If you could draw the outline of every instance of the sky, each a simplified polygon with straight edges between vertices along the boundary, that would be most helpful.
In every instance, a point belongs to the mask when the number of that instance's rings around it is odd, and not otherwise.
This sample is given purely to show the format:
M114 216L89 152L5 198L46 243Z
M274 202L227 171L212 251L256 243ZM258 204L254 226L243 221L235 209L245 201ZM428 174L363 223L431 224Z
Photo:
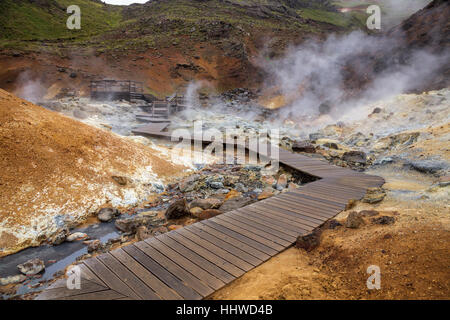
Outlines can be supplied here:
M148 1L149 0L101 0L104 2L109 4L120 5L128 5L134 3L144 3Z

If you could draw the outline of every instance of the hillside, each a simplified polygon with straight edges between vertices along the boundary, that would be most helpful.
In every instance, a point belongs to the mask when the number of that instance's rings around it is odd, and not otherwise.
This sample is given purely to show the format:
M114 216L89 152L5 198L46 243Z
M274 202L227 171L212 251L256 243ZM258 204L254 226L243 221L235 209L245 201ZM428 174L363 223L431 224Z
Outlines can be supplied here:
M107 5L91 0L70 1L62 0L4 0L0 5L3 13L0 17L0 27L7 31L0 33L0 87L14 92L31 82L37 82L45 89L38 92L40 96L47 94L46 89L52 86L54 90L75 89L85 94L90 79L107 77L145 81L147 92L162 96L183 88L191 79L206 80L221 91L237 87L256 87L262 78L261 71L254 67L253 59L263 51L267 51L269 57L278 56L290 43L299 43L310 37L323 37L331 32L343 32L361 27L362 21L354 16L340 13L327 1L232 1L212 0L208 1L162 0L124 7ZM68 15L64 9L70 4L79 4L82 14L82 30L67 30L65 26Z
M0 257L16 252L26 247L38 245L47 238L67 227L81 222L100 207L108 203L117 207L133 205L154 191L154 184L161 184L169 177L181 174L183 168L156 156L154 150L122 138L112 133L92 127L18 98L0 89L0 185ZM124 177L128 182L123 185L118 184L113 177Z

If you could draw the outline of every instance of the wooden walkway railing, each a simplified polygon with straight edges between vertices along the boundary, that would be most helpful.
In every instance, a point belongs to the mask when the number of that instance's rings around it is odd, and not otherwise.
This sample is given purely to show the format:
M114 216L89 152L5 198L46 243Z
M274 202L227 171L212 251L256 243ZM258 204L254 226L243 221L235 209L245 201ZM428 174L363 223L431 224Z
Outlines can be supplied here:
M67 289L66 279L59 279L39 295L36 299L101 299L114 300L137 299L202 299L294 244L299 235L307 234L343 210L351 199L359 199L363 197L367 188L381 186L385 181L380 177L368 175L332 165L320 160L289 152L280 149L279 158L280 163L322 179L301 187L250 205L134 244L85 260L78 265L81 271L81 289ZM154 135L167 138L171 134L161 132L163 125L141 127L136 133Z

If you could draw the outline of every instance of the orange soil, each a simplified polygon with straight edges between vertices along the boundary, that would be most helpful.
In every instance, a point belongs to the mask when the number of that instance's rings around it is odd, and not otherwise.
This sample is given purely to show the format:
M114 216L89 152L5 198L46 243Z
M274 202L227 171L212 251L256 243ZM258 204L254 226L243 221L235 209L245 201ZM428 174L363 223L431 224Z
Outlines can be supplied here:
M222 90L245 86L252 86L257 80L248 61L233 57L225 56L221 50L213 45L206 44L193 48L160 48L156 50L150 49L145 52L112 53L97 55L92 49L72 48L68 51L70 56L57 56L48 52L36 53L27 53L20 57L13 57L6 52L0 55L0 87L23 97L26 96L26 89L32 82L34 91L39 98L45 97L51 99L63 88L74 90L81 95L89 95L89 80L108 78L141 81L156 95L161 98L176 91L182 93L189 82L195 80L205 81L211 86ZM181 67L177 68L177 64L188 66L195 66L198 70L192 70L188 67ZM70 73L77 73L77 78L71 78ZM57 68L64 68L66 72L60 72Z
M308 253L302 249L291 247L212 295L211 299L397 299L450 299L450 226L447 209L430 205L413 207L410 203L400 203L393 201L387 201L376 207L365 204L359 204L356 210L369 209L377 209L383 215L396 216L396 224L387 226L375 225L366 217L366 225L359 229L349 229L342 227L332 230L325 230L319 247ZM381 270L381 290L368 290L366 283L369 276L366 269L371 265L378 265ZM341 213L337 218L343 224L348 211Z
M77 121L22 100L0 89L0 197L0 256L14 252L30 245L37 245L55 230L48 225L56 215L73 215L76 222L109 200L126 199L134 188L141 188L139 195L149 190L148 181L162 179L181 174L183 167L177 166L156 156L153 150L106 131L89 126ZM111 176L125 176L131 181L125 186L119 186Z

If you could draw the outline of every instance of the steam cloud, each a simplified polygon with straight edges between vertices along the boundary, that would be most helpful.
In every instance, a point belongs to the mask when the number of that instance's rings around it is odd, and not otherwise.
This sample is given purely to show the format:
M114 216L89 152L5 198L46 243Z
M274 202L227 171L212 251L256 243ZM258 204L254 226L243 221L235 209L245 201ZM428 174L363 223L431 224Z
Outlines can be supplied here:
M352 58L371 56L376 52L390 52L392 47L401 43L401 39L397 39L382 37L370 36L358 31L343 36L330 35L325 41L311 40L299 46L290 48L284 57L264 64L263 66L270 76L266 86L277 88L288 101L288 106L280 110L282 118L286 119L293 116L313 119L319 116L321 109L330 109L330 115L336 120L344 113L350 110L354 113L357 106L379 100L417 88L427 83L442 66L449 61L449 54L437 55L430 53L425 50L417 50L410 53L408 61L402 64L392 62L385 70L376 75L369 87L365 88L356 98L349 98L344 84L346 68L349 64L353 68L358 68L358 64L352 65ZM367 59L366 63L371 63L371 59Z

